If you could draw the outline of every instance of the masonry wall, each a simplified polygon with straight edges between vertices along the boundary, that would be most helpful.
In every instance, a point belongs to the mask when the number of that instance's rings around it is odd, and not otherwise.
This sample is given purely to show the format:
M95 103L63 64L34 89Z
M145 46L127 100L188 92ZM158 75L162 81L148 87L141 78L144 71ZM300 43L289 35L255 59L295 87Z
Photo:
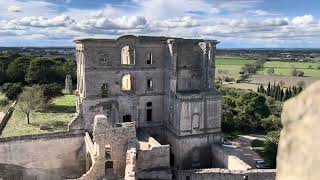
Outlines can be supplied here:
M217 142L220 138L220 133L205 134L193 136L178 137L173 133L168 131L166 134L167 140L171 148L171 156L174 161L174 166L180 169L201 168L206 168L211 167L212 159L210 147L210 144Z
M276 170L257 170L237 171L233 171L225 169L200 169L198 170L189 170L179 171L179 175L178 180L243 180L247 175L248 180L275 180L276 172Z
M24 136L8 138L0 138L0 164L9 165L21 168L23 172L29 171L29 175L33 175L36 176L48 172L60 175L64 178L76 178L81 176L85 171L85 154L83 134L57 133L49 135L50 134L44 135ZM22 172L21 179L26 179ZM17 168L13 168L12 171L18 170Z

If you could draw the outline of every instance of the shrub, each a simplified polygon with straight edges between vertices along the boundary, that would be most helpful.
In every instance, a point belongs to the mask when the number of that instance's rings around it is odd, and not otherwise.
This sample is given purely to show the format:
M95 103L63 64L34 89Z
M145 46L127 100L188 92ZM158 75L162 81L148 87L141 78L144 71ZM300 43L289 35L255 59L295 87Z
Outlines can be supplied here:
M41 85L41 89L42 88L44 93L45 101L48 102L53 98L58 96L62 96L63 95L62 90L63 89L62 86L56 83L51 83L53 84L45 84Z
M9 100L7 99L0 99L0 107L4 107L8 105L9 104Z
M5 83L1 88L1 92L5 94L5 95L9 100L13 100L17 99L17 98L22 91L23 89L23 87L21 83Z
M267 72L269 75L273 75L275 72L274 68L269 68L267 71Z
M280 131L272 131L267 134L265 143L264 148L265 146L265 152L269 161L270 165L274 167L276 166L276 160L278 145L280 137Z

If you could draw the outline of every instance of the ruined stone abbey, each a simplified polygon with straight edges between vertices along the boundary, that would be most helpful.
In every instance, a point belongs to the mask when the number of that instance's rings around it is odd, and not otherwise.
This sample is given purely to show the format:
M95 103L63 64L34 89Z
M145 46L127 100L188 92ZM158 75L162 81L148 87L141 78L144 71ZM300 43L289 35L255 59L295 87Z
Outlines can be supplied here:
M211 40L137 36L127 35L114 39L80 39L75 41L76 47L77 73L77 117L70 123L68 132L12 138L0 139L0 164L15 164L14 170L21 172L20 179L77 179L86 180L105 179L109 180L122 179L128 180L141 179L157 179L166 180L174 179L185 180L220 179L241 180L245 178L256 180L274 180L276 171L231 168L230 162L235 160L218 150L221 137L221 113L222 97L215 88L214 83L216 40ZM0 170L0 180L2 171L5 177L15 177L7 170ZM14 157L9 149L15 149Z

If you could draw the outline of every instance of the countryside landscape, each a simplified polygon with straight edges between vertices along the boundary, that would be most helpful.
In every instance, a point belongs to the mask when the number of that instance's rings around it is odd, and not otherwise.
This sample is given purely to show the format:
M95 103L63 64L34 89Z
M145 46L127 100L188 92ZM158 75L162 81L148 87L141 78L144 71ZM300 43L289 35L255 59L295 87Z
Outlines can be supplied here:
M320 129L320 0L294 0L117 0L0 0L0 180L320 180Z

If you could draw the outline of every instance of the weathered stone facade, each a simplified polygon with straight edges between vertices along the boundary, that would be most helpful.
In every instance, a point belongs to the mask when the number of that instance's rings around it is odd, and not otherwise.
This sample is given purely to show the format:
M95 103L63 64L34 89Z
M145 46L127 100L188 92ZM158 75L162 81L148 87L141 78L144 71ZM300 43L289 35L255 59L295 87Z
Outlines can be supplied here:
M75 41L77 50L78 85L77 89L78 99L78 112L82 113L84 121L83 126L86 131L93 132L93 118L99 114L105 114L112 124L133 121L138 129L143 129L149 132L160 141L170 145L171 163L176 169L205 168L211 166L210 151L210 144L219 141L221 128L221 97L214 87L215 55L217 41L197 39L186 39L178 38L133 36L129 35L114 39L83 39Z

